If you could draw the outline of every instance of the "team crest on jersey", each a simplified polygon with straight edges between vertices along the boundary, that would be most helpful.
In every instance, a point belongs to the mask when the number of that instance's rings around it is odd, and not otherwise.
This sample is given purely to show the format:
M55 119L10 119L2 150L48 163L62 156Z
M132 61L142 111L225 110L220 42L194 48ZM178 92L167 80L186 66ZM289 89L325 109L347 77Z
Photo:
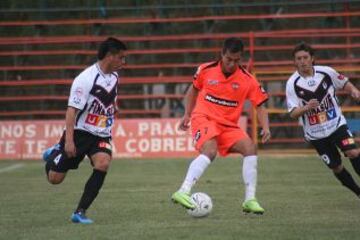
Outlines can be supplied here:
M231 84L233 89L235 90L239 88L239 84L235 82Z
M309 87L312 87L316 85L316 84L315 80L311 79L307 82L307 83Z
M219 80L213 79L209 79L208 82L209 85L215 85L219 84Z

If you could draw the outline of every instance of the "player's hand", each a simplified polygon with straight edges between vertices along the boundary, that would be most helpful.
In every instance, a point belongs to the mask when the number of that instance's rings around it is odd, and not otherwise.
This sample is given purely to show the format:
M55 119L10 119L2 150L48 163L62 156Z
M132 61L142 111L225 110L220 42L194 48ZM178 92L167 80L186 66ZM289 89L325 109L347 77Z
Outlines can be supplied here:
M189 129L190 125L190 116L186 116L186 114L181 120L178 128L180 129L178 130L187 131Z
M70 157L75 157L76 155L76 148L74 142L75 141L66 141L65 144L64 149L67 156L67 157L72 158Z
M307 110L310 110L315 108L319 106L320 104L318 100L316 99L311 99L307 104L306 106Z
M356 89L355 89L351 92L351 96L354 100L359 101L360 101L360 91Z
M262 129L260 134L262 137L261 141L263 142L261 143L265 143L269 141L271 137L271 134L269 129L263 130L265 129Z

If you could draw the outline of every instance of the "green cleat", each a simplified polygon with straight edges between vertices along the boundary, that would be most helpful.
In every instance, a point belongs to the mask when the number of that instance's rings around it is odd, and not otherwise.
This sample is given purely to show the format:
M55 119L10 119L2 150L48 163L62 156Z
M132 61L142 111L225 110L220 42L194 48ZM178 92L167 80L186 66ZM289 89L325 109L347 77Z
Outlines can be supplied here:
M242 204L243 212L247 213L262 214L266 211L260 206L260 205L256 199L255 198L250 200L249 200L245 202Z
M188 194L177 191L172 195L171 199L174 203L178 203L187 209L195 209L195 206L191 198Z

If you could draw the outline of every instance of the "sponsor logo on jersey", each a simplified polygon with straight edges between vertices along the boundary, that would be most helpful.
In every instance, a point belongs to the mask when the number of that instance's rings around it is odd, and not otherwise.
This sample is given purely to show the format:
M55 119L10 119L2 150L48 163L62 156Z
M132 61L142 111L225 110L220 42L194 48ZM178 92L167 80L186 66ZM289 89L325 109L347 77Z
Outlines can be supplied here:
M219 84L219 80L213 79L209 79L208 82L209 85L218 85Z
M333 108L324 112L320 112L320 113L314 115L308 116L309 123L310 125L321 124L325 122L336 118L337 116L336 112L334 108Z
M114 120L112 117L104 116L106 115L101 115L91 114L89 113L86 118L85 121L87 124L99 127L105 128L110 127L113 125Z
M349 138L342 140L342 145L345 146L350 145L355 143L355 140L352 138Z
M327 95L326 97L316 109L309 110L307 113L308 119L310 125L320 124L325 122L336 118L337 116L334 104L333 103L330 95Z
M212 103L223 106L230 107L236 107L238 106L238 102L237 101L233 101L219 98L212 96L208 94L205 96L205 100L206 100Z
M81 103L81 98L80 98L76 96L74 96L72 100L74 102L72 103L79 104Z
M345 76L341 74L340 74L336 77L340 80L344 80L345 78Z
M112 150L112 145L110 143L104 142L99 142L98 147L101 148L105 148L111 150Z
M83 88L79 87L78 86L75 90L75 95L80 98L83 94L84 91Z

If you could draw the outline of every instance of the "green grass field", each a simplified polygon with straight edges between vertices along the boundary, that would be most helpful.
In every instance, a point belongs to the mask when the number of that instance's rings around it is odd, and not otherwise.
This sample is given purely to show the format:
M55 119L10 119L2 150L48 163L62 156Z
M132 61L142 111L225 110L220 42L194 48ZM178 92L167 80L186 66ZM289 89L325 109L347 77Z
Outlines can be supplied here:
M84 185L92 169L86 160L77 171L71 171L61 185L53 186L46 182L42 163L33 161L27 162L0 161L0 170L0 239L24 239L28 240L55 239L120 239L129 240L150 239L154 240L169 239L199 239L203 240L212 239L222 240L231 239L264 239L269 240L290 239L323 240L340 239L360 239L360 201L349 191L342 187L317 157L271 157L261 156L259 164L258 192L257 197L267 212L261 216L242 214L241 205L244 191L241 179L241 160L233 158L218 159L210 166L193 191L204 191L212 197L214 205L213 212L208 217L201 219L191 218L184 209L170 202L170 196L179 186L182 181L189 162L183 159L171 160L119 160L113 162L102 191L88 212L88 216L95 220L95 224L83 226L71 223L69 217L76 206ZM1 170L17 163L22 163L23 167L9 171ZM351 173L358 180L351 168Z

